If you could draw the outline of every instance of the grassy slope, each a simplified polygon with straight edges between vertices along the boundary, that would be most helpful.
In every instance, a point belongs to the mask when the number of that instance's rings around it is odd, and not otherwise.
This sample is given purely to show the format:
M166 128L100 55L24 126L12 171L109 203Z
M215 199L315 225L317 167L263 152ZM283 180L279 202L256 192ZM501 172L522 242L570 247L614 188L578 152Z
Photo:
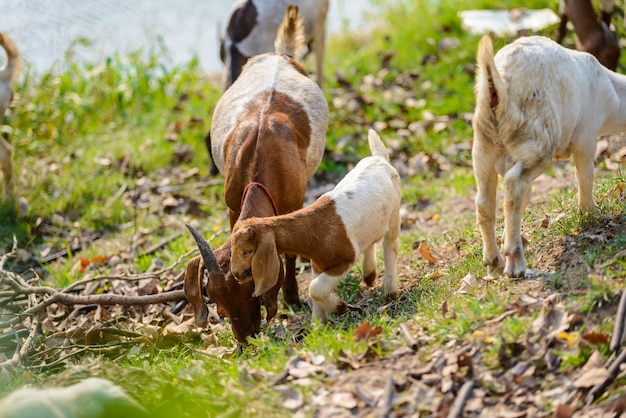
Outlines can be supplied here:
M67 249L73 237L95 232L106 234L104 239L88 245L79 256L86 257L125 251L140 237L146 242L140 249L181 231L183 222L200 217L204 232L226 227L221 186L179 192L181 198L198 200L199 212L169 214L158 204L163 194L145 192L145 183L184 183L183 174L199 168L193 179L200 182L209 174L203 140L219 90L202 79L195 63L171 70L164 67L159 49L145 56L117 57L98 65L75 64L70 60L51 73L36 78L28 73L18 90L19 98L7 119L16 149L17 187L30 204L28 212L18 217L15 201L2 204L0 219L0 245L8 247L11 235L17 234L20 245L34 251ZM383 335L390 336L398 323L418 323L428 329L434 347L449 340L451 335L467 340L483 321L500 314L506 303L522 293L510 279L484 285L470 298L453 294L461 278L471 272L481 275L480 240L470 213L447 223L447 232L430 236L416 228L402 237L402 253L411 271L400 278L404 293L392 308L379 313L377 307L385 303L377 292L365 306L365 313L336 318L328 327L311 327L301 343L289 344L269 333L260 336L237 358L195 356L191 345L130 355L114 364L103 360L94 367L77 365L75 370L55 375L36 374L28 379L62 383L89 373L111 377L146 405L190 417L202 411L283 415L277 393L263 389L269 382L257 376L281 372L293 354L320 353L330 361L343 352L362 352L367 346L352 340L352 331L365 319L383 328ZM473 77L467 67L472 65L478 38L462 32L456 12L460 9L488 7L556 7L547 1L519 2L441 1L433 4L424 0L412 0L393 7L384 6L385 22L366 34L350 34L332 39L328 50L326 90L332 113L327 146L342 162L326 160L321 169L336 174L365 153L365 129L376 122L388 123L382 139L394 139L396 128L424 118L423 110L452 118L446 130L410 136L401 155L442 154L453 164L444 172L431 166L423 173L405 178L404 201L409 205L420 199L430 199L434 206L452 196L467 197L474 186L467 149L472 134L469 122L461 116L473 110ZM562 201L567 213L549 234L536 228L530 252L537 251L541 245L560 246L563 238L597 221L575 214L572 194L563 193L547 211L557 211ZM433 267L415 255L414 242L426 239L432 247L461 246L464 257L451 258L447 265ZM388 84L411 71L418 74L405 86L411 98L426 100L416 107L405 107L406 99L366 85L370 74ZM591 312L603 301L613 302L614 283L583 277L588 293L582 301L572 300ZM337 71L350 81L371 104L354 112L332 100L343 91L333 77ZM45 266L46 280L59 286L77 278L77 255ZM193 246L186 234L155 254L169 264ZM587 251L592 261L613 258L626 238L620 235L600 251ZM522 335L525 324L507 321L501 331L512 339ZM347 280L339 289L347 301L361 292L355 280ZM196 151L185 161L172 160L172 153L186 143ZM461 45L442 52L437 45L444 37L457 37ZM622 217L623 206L605 201L602 213ZM441 320L440 309L444 299L457 317ZM381 68L381 52L394 51L389 70ZM18 374L7 380L6 390L21 385L24 375ZM133 262L138 271L145 270L152 259L135 257ZM617 180L610 178L600 182L598 194L609 189ZM231 346L234 342L229 332L218 335L221 345ZM528 211L527 222L536 224L543 212ZM555 275L553 287L559 289L564 278ZM117 192L121 190L137 190L135 196ZM573 361L584 362L586 351ZM157 201L142 206L142 198ZM603 322L602 327L610 331L611 322Z

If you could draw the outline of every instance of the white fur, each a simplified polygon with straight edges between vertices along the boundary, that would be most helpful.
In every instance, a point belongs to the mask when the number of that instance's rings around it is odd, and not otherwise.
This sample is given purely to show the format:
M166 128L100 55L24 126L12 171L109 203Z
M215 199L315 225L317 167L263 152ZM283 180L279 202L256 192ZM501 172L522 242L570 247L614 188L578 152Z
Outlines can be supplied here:
M274 51L274 43L278 29L282 21L286 9L289 4L298 6L300 16L304 17L304 29L307 43L312 41L316 59L316 81L321 85L324 50L325 46L325 23L329 4L329 0L239 0L232 6L230 19L233 19L233 12L239 8L248 1L252 1L257 10L257 22L250 35L237 44L239 51L249 57ZM226 55L232 42L226 31L226 24L223 39L223 45ZM226 56L224 72L228 71L228 58Z
M476 85L477 104L473 122L474 140L472 155L477 187L476 205L477 219L483 238L483 261L490 271L504 267L504 273L513 277L523 276L526 269L520 229L521 214L529 199L532 181L547 168L554 158L566 158L573 154L579 187L578 204L581 210L596 210L592 195L596 138L598 134L607 134L626 129L626 77L606 69L590 54L566 49L549 39L535 36L521 38L501 49L494 58L490 38L486 36L480 41L477 57L478 65ZM504 179L504 212L505 216L504 259L498 249L494 230L495 224L496 188L499 173ZM492 109L493 97L497 97L497 105Z
M397 291L397 277L396 268L398 253L398 240L400 229L401 182L397 172L384 155L380 153L363 159L338 183L334 189L324 195L334 200L338 217L346 231L356 256L354 263L363 254L363 274L366 275L376 270L375 243L383 239L384 264L383 295L395 295ZM339 301L333 291L348 271L334 276L324 273L313 272L314 278L309 285L309 291L313 304L313 313L315 318L325 322L328 314L334 312ZM373 153L377 152L375 147L382 142L376 133L370 130L369 135L370 147Z
M283 56L272 54L264 54L250 60L240 76L230 88L225 91L215 108L211 130L211 143L213 159L220 172L224 173L226 142L229 138L229 134L236 126L245 108L258 94L268 90L277 91L288 95L301 104L309 116L311 132L310 144L307 150L307 178L312 177L321 161L326 141L326 131L328 124L328 106L322 90L312 80L298 72ZM263 113L270 113L272 109L268 108Z

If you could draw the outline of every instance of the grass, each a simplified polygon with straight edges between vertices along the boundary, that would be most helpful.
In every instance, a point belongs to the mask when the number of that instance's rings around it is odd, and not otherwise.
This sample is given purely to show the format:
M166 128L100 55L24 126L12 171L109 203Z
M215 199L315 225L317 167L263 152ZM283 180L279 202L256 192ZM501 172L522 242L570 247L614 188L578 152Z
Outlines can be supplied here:
M281 373L292 356L320 355L331 361L346 353L364 353L370 346L351 337L363 320L382 327L385 338L393 339L393 331L400 322L426 329L434 349L453 340L473 342L488 337L496 341L485 355L496 368L501 356L514 349L511 344L525 337L530 318L510 318L501 322L493 335L478 337L485 321L498 316L528 288L511 279L481 282L467 294L456 294L463 276L484 273L479 236L472 214L454 219L439 205L453 197L469 197L474 187L468 145L472 136L470 123L460 115L472 112L474 103L472 67L478 38L463 31L456 11L469 8L556 7L552 2L444 0L437 2L413 0L378 4L382 17L370 32L342 34L329 39L325 90L332 110L327 149L340 158L325 160L319 170L337 176L366 153L366 128L384 121L383 140L393 139L399 127L424 121L425 110L450 121L441 132L430 128L407 138L397 156L441 156L451 167L444 169L432 158L422 172L404 177L403 201L410 205L427 198L444 231L426 235L417 227L402 235L401 254L412 271L400 273L403 291L397 301L381 311L379 307L386 304L377 289L366 299L360 286L358 265L342 283L338 292L348 303L359 303L363 311L332 318L328 326L311 325L305 311L302 327L279 336L280 323L270 326L237 356L198 354L199 343L183 343L167 348L137 348L115 360L101 354L84 355L71 369L51 372L24 371L0 377L0 395L27 383L60 384L93 374L112 378L158 416L239 415L291 415L281 408L281 396L267 388L270 377ZM196 60L172 69L163 64L167 54L161 45L125 56L113 56L103 63L75 62L74 53L89 42L79 39L64 61L51 71L40 75L27 72L17 88L17 100L6 118L8 134L16 149L15 162L19 192L29 205L23 212L15 200L0 203L0 247L9 248L15 235L20 246L38 254L66 249L69 256L43 266L45 281L61 287L81 277L75 266L80 259L126 253L135 271L146 271L157 258L168 266L194 245L187 235L173 240L161 250L147 256L138 255L149 246L182 230L184 222L199 218L205 235L227 228L222 185L162 193L160 186L184 186L186 182L207 179L209 169L203 140L220 90L203 77ZM602 217L579 214L575 209L575 194L569 189L555 194L549 206L526 211L524 225L535 237L528 250L531 269L541 262L532 254L561 247L588 230L601 225L603 217L624 218L624 205L616 199L599 198ZM614 295L625 266L619 254L626 240L626 234L620 233L599 247L592 242L575 241L590 268L613 260L600 278L582 274L569 289L585 289L584 296L575 295L565 302L591 316L616 303ZM433 266L416 255L414 243L426 240L432 248L457 247L460 255ZM368 105L351 108L333 99L345 92L333 75L337 72L347 79ZM598 179L596 196L600 197L625 179L620 175ZM570 281L569 272L555 271L547 288L560 291ZM162 204L167 196L194 203L194 209L167 208ZM74 251L72 244L77 238L96 233L104 237ZM217 336L216 347L234 347L234 339L227 329ZM537 226L545 213L563 215L545 231ZM587 359L587 351L568 356L567 365L578 367ZM459 39L459 44L444 52L438 45L446 37ZM316 381L301 390L309 402L314 389L324 382ZM392 349L383 345L375 347L379 358ZM394 54L387 68L382 65L383 54ZM221 244L227 235L220 234L212 243ZM401 79L402 92L390 90ZM448 315L441 314L444 301L448 307Z

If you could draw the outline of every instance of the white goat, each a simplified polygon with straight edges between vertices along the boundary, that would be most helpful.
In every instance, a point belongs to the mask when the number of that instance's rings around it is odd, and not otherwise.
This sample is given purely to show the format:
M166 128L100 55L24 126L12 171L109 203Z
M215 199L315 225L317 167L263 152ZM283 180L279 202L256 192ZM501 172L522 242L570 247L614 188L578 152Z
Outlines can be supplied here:
M6 110L9 106L13 97L13 92L11 84L19 73L20 66L21 62L18 50L11 38L5 33L0 33L0 46L5 50L7 57L6 65L0 71L0 124ZM4 193L7 195L12 195L12 161L13 147L0 135L0 169L2 170L4 179Z
M263 218L251 218L235 223L232 236L231 272L242 282L254 279L256 288L272 287L276 280L280 253L297 254L310 259L314 278L309 285L309 294L313 303L313 317L325 323L329 314L345 309L345 305L333 292L339 282L356 262L359 256L363 253L363 280L369 286L373 285L376 275L375 243L383 239L385 273L383 280L383 295L395 298L397 290L396 279L396 267L400 226L400 215L401 185L398 173L389 163L385 147L377 134L370 129L368 140L372 156L362 159L333 190L323 195L310 206L285 215Z
M597 210L592 197L596 137L626 129L626 77L606 69L590 54L567 49L544 37L523 37L501 49L494 57L491 39L486 35L480 41L477 54L476 95L476 107L473 120L474 138L472 153L474 173L477 181L476 212L483 239L483 262L490 272L504 267L504 274L513 277L524 276L526 268L520 229L521 214L529 200L532 181L546 169L554 158L562 159L573 155L576 168L578 187L578 205L581 210ZM496 189L499 174L504 177L504 214L505 218L503 258L497 246L495 230Z
M220 57L224 64L223 81L225 90L236 80L247 60L254 56L274 51L274 41L288 5L292 4L298 7L299 13L304 19L305 42L309 45L309 50L314 50L316 61L316 81L320 86L322 82L322 72L325 43L325 24L330 0L239 0L232 7L227 25L220 44Z

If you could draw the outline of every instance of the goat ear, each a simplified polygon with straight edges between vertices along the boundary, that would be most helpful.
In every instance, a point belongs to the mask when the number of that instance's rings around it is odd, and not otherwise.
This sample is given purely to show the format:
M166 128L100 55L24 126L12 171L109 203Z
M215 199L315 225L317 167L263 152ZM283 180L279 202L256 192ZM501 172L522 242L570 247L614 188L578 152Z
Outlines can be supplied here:
M255 285L255 290L253 296L257 297L262 295L275 286L278 280L281 265L274 241L269 236L265 236L259 243L252 260L252 274Z
M205 304L202 295L202 278L204 267L200 256L196 256L188 262L184 282L184 291L186 299L192 306L194 310L195 321L197 325L202 327L206 325L208 314L208 309Z

